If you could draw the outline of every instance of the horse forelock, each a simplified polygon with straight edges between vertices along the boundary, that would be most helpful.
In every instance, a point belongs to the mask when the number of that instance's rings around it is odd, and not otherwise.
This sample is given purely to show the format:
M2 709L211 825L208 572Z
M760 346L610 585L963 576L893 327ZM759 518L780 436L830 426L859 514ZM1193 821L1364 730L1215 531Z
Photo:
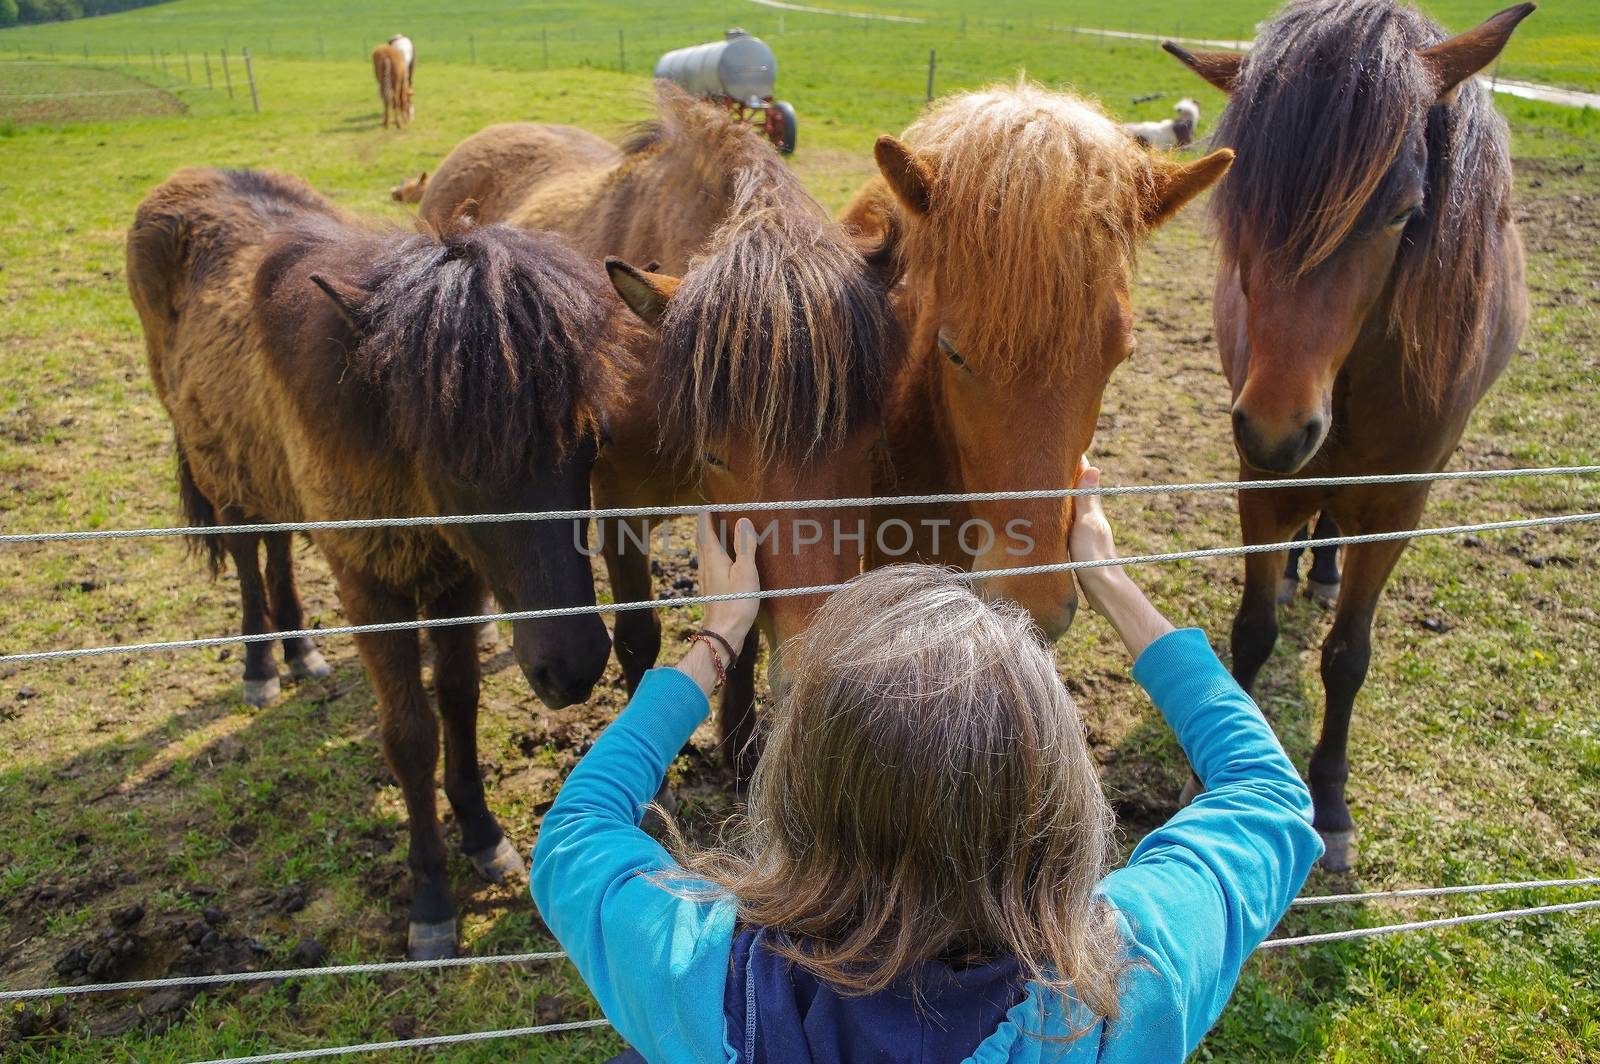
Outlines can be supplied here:
M1153 175L1148 156L1092 101L1024 82L945 97L905 132L905 141L934 174L929 212L903 221L902 256L911 275L931 276L934 292L961 330L956 340L969 363L990 375L1003 377L1025 369L1070 373L1092 352L1065 339L1095 331L1092 321L1111 285L1131 274L1136 247L1145 232L1141 204Z
M1350 239L1384 225L1403 155L1421 143L1428 154L1423 208L1406 228L1394 279L1389 326L1402 345L1411 377L1427 396L1438 399L1457 364L1473 350L1485 324L1490 258L1510 190L1510 163L1504 121L1493 111L1484 89L1471 81L1462 84L1452 105L1436 106L1437 90L1415 52L1444 40L1445 32L1423 14L1390 0L1314 0L1292 4L1264 27L1242 68L1218 127L1215 143L1236 149L1236 162L1217 187L1212 206L1225 254L1234 259L1247 242L1267 275L1288 282L1305 276L1336 254Z
M443 234L422 233L388 244L366 269L359 344L351 356L352 368L384 390L388 403L386 422L401 444L468 480L496 483L527 473L530 464L560 461L577 441L596 432L617 399L625 375L620 307L602 272L555 236L459 222Z
M763 468L777 461L806 462L822 457L857 429L876 418L903 345L885 285L841 226L802 205L777 196L763 174L749 169L736 177L731 215L688 268L662 322L662 439L668 449L691 456L709 449L717 438L733 432L748 440L756 463Z

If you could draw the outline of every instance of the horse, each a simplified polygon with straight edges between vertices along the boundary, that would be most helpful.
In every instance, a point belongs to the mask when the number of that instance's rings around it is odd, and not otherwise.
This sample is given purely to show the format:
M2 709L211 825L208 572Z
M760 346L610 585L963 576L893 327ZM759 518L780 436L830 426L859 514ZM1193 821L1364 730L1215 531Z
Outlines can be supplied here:
M393 201L403 203L419 203L424 193L428 177L428 172L424 170L415 177L406 178L401 183L391 187L390 196Z
M411 87L405 55L392 44L384 44L375 48L372 55L373 66L384 111L383 125L386 130L389 126L392 112L396 128L401 128L414 117L414 105L412 100Z
M1222 250L1214 297L1215 332L1233 397L1231 419L1242 479L1438 471L1449 461L1472 411L1513 355L1528 315L1522 244L1511 215L1511 164L1505 123L1473 75L1493 61L1533 4L1513 6L1454 38L1417 11L1388 0L1307 0L1289 5L1265 25L1248 56L1165 48L1230 97L1215 140L1236 150L1239 160L1212 200ZM1355 698L1368 672L1374 611L1405 541L1350 545L1330 633L1322 645L1321 670L1326 698L1322 733L1308 764L1316 825L1328 845L1324 866L1341 871L1351 864L1354 826L1346 801L1348 729ZM1319 511L1349 534L1415 529L1430 493L1428 483L1241 491L1238 511L1245 544L1277 542ZM1248 555L1243 594L1232 628L1233 673L1248 691L1277 640L1274 595L1283 554Z
M458 223L414 236L358 224L298 179L275 173L186 168L158 187L141 202L127 240L127 278L145 337L150 375L175 429L182 500L191 526L584 507L602 426L625 378L630 320L600 270L555 237ZM473 615L489 590L512 610L594 605L591 565L573 545L578 532L555 521L313 531L310 538L327 559L349 621L364 624ZM452 955L455 923L434 796L439 731L422 680L418 631L401 630L354 637L379 701L383 753L406 798L413 886L408 944L415 959ZM479 679L475 626L431 627L435 688L444 725L444 788L461 828L461 846L481 875L498 882L521 871L522 862L486 806L475 746ZM514 623L514 656L540 698L553 708L584 700L604 669L611 648L603 622L594 614ZM303 628L286 533L203 533L214 574L230 555L238 571L246 635ZM270 642L251 642L244 653L249 702L263 703L278 687ZM290 639L283 649L297 675L317 668L309 640ZM266 543L267 582L261 580L257 549Z
M470 198L484 218L563 233L607 268L621 297L654 332L594 477L595 501L602 507L861 497L869 492L869 454L881 437L880 406L904 349L888 297L898 269L884 245L861 242L831 220L756 130L663 81L657 84L657 115L619 146L578 128L514 123L490 127L463 142L432 172L419 212L423 219L446 217ZM764 588L798 587L842 583L860 572L866 514L853 507L822 507L799 517L749 514L763 531L758 563ZM752 730L757 633L754 629L729 676L718 715L725 753L742 780L753 763ZM650 598L649 521L643 518L602 524L600 544L617 601ZM650 610L619 613L613 626L617 659L631 690L659 655L660 621ZM765 601L760 626L774 652L805 624L821 598L806 596Z
M1145 236L1221 176L1233 156L1225 149L1188 163L1144 151L1094 102L1024 83L944 97L898 138L883 135L874 146L879 171L846 206L840 218L863 233L890 238L907 271L894 301L909 343L909 358L891 390L885 416L887 446L873 470L873 492L884 495L1056 488L1077 482L1109 377L1134 348L1130 284L1136 248ZM911 557L970 570L989 571L1066 561L1071 502L1059 499L878 508L869 564L880 565ZM1073 576L1063 573L983 580L984 591L1019 603L1051 639L1069 627L1077 602Z
M1184 148L1193 143L1200 116L1199 106L1193 99L1183 98L1174 107L1175 117L1163 120L1132 123L1125 123L1123 128L1144 147L1162 149Z

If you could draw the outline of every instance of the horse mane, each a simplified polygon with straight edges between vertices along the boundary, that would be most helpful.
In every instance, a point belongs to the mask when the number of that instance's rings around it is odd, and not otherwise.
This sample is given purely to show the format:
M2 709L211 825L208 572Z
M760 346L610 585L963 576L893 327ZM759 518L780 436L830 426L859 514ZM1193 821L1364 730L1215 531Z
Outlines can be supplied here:
M1511 168L1505 121L1492 108L1487 91L1472 78L1459 86L1454 104L1435 106L1437 92L1415 52L1445 40L1444 30L1419 12L1389 0L1307 0L1289 5L1264 27L1240 71L1214 141L1237 150L1235 165L1218 185L1212 206L1226 254L1234 258L1246 235L1260 247L1266 273L1286 281L1303 277L1336 253L1349 238L1382 225L1400 156L1420 138L1427 150L1424 205L1404 231L1393 283L1388 325L1401 344L1407 370L1424 395L1436 401L1486 326L1488 283L1500 230L1509 216Z
M386 399L386 425L398 444L439 462L461 479L497 483L525 473L528 461L560 461L581 438L597 435L626 378L622 309L602 270L553 234L524 232L504 225L478 226L460 215L439 232L419 224L421 232L371 248L372 259L357 284L370 295L359 307L358 342L348 356L350 370L382 391Z
M862 248L844 227L830 219L754 127L671 86L658 83L658 116L623 145L630 157L651 153L694 175L695 188L709 187L725 207L720 224L703 249L692 258L660 325L660 426L665 450L698 457L715 438L734 433L750 441L755 462L763 468L779 457L806 461L820 456L878 413L904 346L888 295L893 279L879 262L883 248Z
M944 97L904 132L904 140L934 175L932 204L926 214L907 221L902 239L904 260L934 271L933 285L963 325L959 341L964 357L988 374L1003 378L1062 348L1059 337L1083 329L1098 308L1105 277L1131 271L1136 247L1145 230L1140 204L1154 177L1150 157L1093 101L1023 81ZM1051 371L1071 371L1073 365L1057 365Z

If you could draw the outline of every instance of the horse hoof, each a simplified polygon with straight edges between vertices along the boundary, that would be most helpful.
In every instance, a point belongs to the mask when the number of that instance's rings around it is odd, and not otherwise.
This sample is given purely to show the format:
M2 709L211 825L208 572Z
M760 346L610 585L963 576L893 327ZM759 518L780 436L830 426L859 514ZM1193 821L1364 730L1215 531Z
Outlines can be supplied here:
M333 671L319 651L313 649L308 651L300 657L291 659L288 663L292 677L298 681L323 679L331 675Z
M514 877L522 877L526 871L524 862L514 847L503 837L496 845L479 852L467 855L469 860L480 875L489 882L496 884L503 884Z
M1184 786L1179 797L1179 808L1185 808L1204 792L1205 787L1192 773Z
M1325 851L1319 863L1324 870L1335 873L1349 872L1354 862L1356 853L1354 843L1355 833L1353 829L1337 831L1325 831L1317 829L1325 845Z
M417 961L453 958L457 955L456 942L456 920L452 918L444 921L429 923L411 922L408 934L408 958Z
M1282 576L1279 582L1276 598L1277 604L1281 606L1291 603L1294 599L1298 585L1298 579Z
M478 647L482 650L493 652L498 652L506 648L506 644L500 633L497 622L490 621L483 624L478 628L477 641Z
M1325 583L1308 579L1306 587L1306 596L1315 603L1325 609L1331 609L1336 605L1339 594L1340 583Z
M281 684L276 675L263 679L255 679L245 678L244 683L244 700L246 704L257 707L265 707L277 701L281 694Z

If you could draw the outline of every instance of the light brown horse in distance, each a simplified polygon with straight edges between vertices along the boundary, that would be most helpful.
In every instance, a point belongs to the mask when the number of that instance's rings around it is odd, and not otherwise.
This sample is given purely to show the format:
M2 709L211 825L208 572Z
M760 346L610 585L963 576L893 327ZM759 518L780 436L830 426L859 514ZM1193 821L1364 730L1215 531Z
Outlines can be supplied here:
M1290 5L1264 27L1249 56L1167 49L1231 97L1215 137L1240 157L1213 200L1223 248L1214 301L1215 330L1233 396L1232 427L1244 479L1438 471L1448 462L1476 405L1513 355L1527 318L1523 248L1511 215L1511 164L1505 123L1473 75L1492 62L1532 4L1510 8L1452 39L1416 10L1385 0L1318 0ZM1327 694L1323 730L1308 767L1317 827L1327 842L1326 867L1349 867L1354 826L1345 798L1348 733L1353 704L1369 668L1374 611L1405 541L1350 546L1332 627L1322 647L1321 674ZM1239 509L1244 543L1278 542L1320 510L1351 535L1417 527L1431 485L1407 484L1240 492ZM1232 632L1233 673L1249 690L1276 641L1275 594L1283 556L1263 553L1247 557L1245 587Z
M143 326L151 376L176 432L183 500L191 526L583 508L600 429L625 377L624 330L635 328L599 268L558 240L501 227L461 227L416 236L357 224L297 179L273 173L184 169L142 202L127 241L128 285ZM514 611L594 604L593 574L570 523L534 522L312 532L333 573L348 620L363 624L474 615L488 590ZM354 637L380 702L382 750L407 802L413 882L409 951L420 959L454 953L455 924L435 803L439 726L424 689L418 631L401 630ZM475 627L432 627L433 679L444 724L445 790L462 830L462 848L481 873L499 882L523 865L486 806L476 750L479 673ZM587 698L610 653L606 627L592 615L515 623L513 653L541 699L556 707ZM246 635L304 628L292 572L289 534L228 533L203 537L215 568L228 553L238 569ZM259 694L277 686L270 642L247 643L244 676ZM292 669L314 653L305 639L284 644ZM267 581L261 579L257 550L267 545Z
M877 495L1061 488L1076 482L1110 375L1134 350L1134 318L1129 292L1136 249L1146 235L1223 174L1233 155L1225 149L1188 164L1146 152L1092 102L1023 83L942 98L900 138L879 137L875 153L881 173L858 193L841 217L865 233L897 237L906 273L895 303L910 345L908 363L892 390L886 415L888 449L873 478ZM983 571L1067 561L1071 503L1059 499L877 509L872 565L913 558ZM1052 638L1068 628L1077 602L1073 576L1067 573L985 580L978 586L1021 604Z
M383 44L375 48L372 54L373 66L384 111L383 122L384 128L389 128L391 113L397 128L403 128L414 116L414 106L409 72L404 55L393 44Z
M585 131L565 126L519 124L492 126L464 142L431 174L420 209L422 219L443 219L472 199L481 218L563 233L597 260L607 256L616 289L655 333L595 473L594 498L600 507L867 496L871 451L881 439L880 405L904 349L887 294L895 281L894 259L877 244L862 245L822 210L769 144L751 127L665 83L658 85L658 116L620 147ZM867 515L853 508L824 507L802 513L751 513L763 536L758 563L764 588L804 587L843 582L860 572ZM649 520L637 519L602 526L601 545L617 601L650 598ZM747 769L757 636L753 631L724 694L720 721L726 752ZM637 683L659 652L660 622L652 611L628 611L615 617L615 651L630 685ZM761 626L773 648L803 627L819 600L812 595L765 602ZM626 264L653 262L660 274Z

